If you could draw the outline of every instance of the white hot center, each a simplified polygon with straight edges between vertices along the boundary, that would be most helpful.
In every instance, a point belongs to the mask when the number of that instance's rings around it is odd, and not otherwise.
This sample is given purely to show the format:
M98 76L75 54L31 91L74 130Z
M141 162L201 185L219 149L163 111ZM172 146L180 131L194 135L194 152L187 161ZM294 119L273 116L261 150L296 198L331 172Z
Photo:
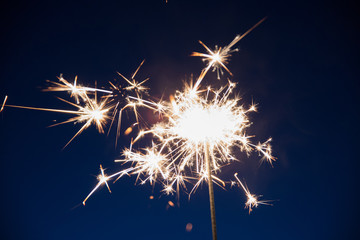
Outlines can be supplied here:
M223 109L220 107L211 106L208 108L199 105L185 110L181 115L177 123L175 130L180 137L188 139L196 143L204 142L208 142L208 143L220 141L230 134L231 134L234 128L235 121L232 121L232 114L227 111L227 109Z

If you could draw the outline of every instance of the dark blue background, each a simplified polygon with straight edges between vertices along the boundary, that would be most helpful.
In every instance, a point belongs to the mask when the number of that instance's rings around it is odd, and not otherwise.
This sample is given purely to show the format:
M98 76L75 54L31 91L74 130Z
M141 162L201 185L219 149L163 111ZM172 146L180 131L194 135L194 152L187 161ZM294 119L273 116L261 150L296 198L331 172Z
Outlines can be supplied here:
M269 136L273 137L274 154L278 159L272 168L266 164L259 166L256 154L249 158L242 156L243 162L223 171L221 177L230 178L235 170L245 179L252 192L264 195L265 199L276 199L273 207L261 206L250 215L244 208L245 196L236 188L225 191L215 186L215 195L219 239L356 239L359 212L358 199L358 124L359 60L358 11L350 1L199 1L169 0L168 5L162 0L130 1L6 1L0 8L1 46L0 97L9 95L8 104L44 107L68 108L51 94L39 91L47 79L54 80L62 72L67 80L79 75L79 81L91 85L97 80L99 86L107 86L107 81L117 78L116 70L129 77L143 58L147 61L139 74L140 78L150 77L149 85L153 96L165 97L182 87L182 81L193 73L196 77L204 66L199 58L188 57L192 51L204 51L197 40L202 40L209 46L228 44L236 34L244 32L264 16L269 18L238 44L241 51L233 55L229 66L245 103L250 103L252 99L259 103L259 113L252 116L252 131L261 142ZM113 195L101 188L83 208L81 202L95 184L100 162L110 173L122 168L112 161L119 156L121 149L113 149L114 136L99 135L94 128L88 129L63 151L60 150L80 126L70 124L52 128L45 127L68 117L61 114L7 108L0 116L1 140L0 156L1 170L1 239L211 239L210 218L207 187L203 185L190 200L183 194L179 206L166 208L168 200L177 203L174 197L161 196L158 188L147 185L134 186L135 178L124 178L112 185ZM128 146L130 137L122 137L120 147ZM193 230L187 233L184 228L188 222L193 223ZM213 74L209 74L208 83L217 84ZM125 120L123 125L130 124L131 120ZM148 199L153 193L155 200Z

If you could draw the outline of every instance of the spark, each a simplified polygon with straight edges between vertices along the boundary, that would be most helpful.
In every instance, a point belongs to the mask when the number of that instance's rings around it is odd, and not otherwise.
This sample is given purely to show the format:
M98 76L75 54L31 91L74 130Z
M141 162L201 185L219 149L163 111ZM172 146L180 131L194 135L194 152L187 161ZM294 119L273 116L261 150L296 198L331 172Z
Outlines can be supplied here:
M101 164L100 165L100 173L97 177L98 181L97 185L96 185L84 200L83 203L84 206L85 204L88 199L101 185L105 184L109 192L111 193L111 191L107 181L116 176L120 176L120 177L126 174L126 171L121 171L109 176L104 173L104 170Z
M111 93L111 91L100 89L88 87L84 87L78 84L77 79L78 77L76 76L73 83L71 83L65 79L64 79L62 73L58 78L59 82L49 81L48 79L48 82L52 85L43 90L44 91L59 92L63 91L70 92L70 97L74 97L76 101L77 104L79 104L81 99L84 101L88 100L87 99L87 92L98 92Z
M140 82L135 81L135 77L137 73L145 61L146 60L143 60L138 67L131 77L130 80L125 77L120 73L118 71L118 73L129 85L126 87L124 87L125 90L131 92L135 92L138 98L140 98L141 94L142 93L146 93L149 88L145 86L142 85L150 79L148 78Z
M235 173L234 176L238 182L241 187L244 191L247 198L247 200L244 207L249 209L249 215L253 209L254 208L258 207L259 204L267 205L271 205L268 200L258 200L258 197L261 197L250 193L249 189L245 186L244 185L237 176L237 173Z
M224 69L232 76L232 74L225 64L229 64L228 63L232 53L238 51L238 49L233 49L231 48L258 26L264 21L266 20L266 16L248 30L242 35L238 35L234 38L230 44L222 48L222 47L215 46L215 50L212 50L206 45L201 41L198 42L206 49L207 53L192 52L191 56L202 57L204 62L207 62L207 66L203 69L195 85L196 89L207 73L212 67L217 73L217 78L220 79L220 75L223 75L222 67Z
M134 152L130 149L126 149L123 151L123 155L126 158L122 160L115 160L115 162L122 162L126 163L131 162L136 166L130 168L133 170L128 174L136 174L138 175L137 179L140 179L143 174L147 177L140 182L143 183L148 182L153 183L160 175L163 179L167 179L167 174L166 167L167 160L164 155L159 152L153 146L150 148L144 148L143 153L140 151Z
M0 109L0 112L2 112L5 106L6 102L8 98L7 94L4 99L3 103Z
M186 227L186 231L188 232L192 232L191 231L193 227L192 223L187 223Z
M172 186L173 185L170 185L164 184L162 192L166 193L166 195L172 195L175 191Z
M172 207L176 206L175 205L172 201L168 201L168 205Z
M80 102L79 97L82 98L83 98L85 93L87 93L82 88L77 85L77 76L75 77L74 82L73 84L72 84L65 79L63 77L61 73L59 78L58 76L58 78L59 82L49 81L47 81L53 85L43 90L44 91L65 91L70 92L70 97L74 97L76 101L77 104L81 103Z
M77 115L62 122L51 125L50 127L72 122L77 123L83 123L82 127L78 131L67 143L64 148L68 146L72 141L86 129L92 125L96 125L95 126L99 133L104 133L104 127L107 122L109 118L107 114L111 109L111 107L107 107L107 99L102 99L99 103L97 100L96 93L94 99L89 98L85 92L84 95L85 104L76 104L63 99L58 97L58 99L74 107L78 108L78 111L72 110L53 109L47 108L43 108L23 106L13 105L3 105L9 107L36 110L54 112L70 114Z

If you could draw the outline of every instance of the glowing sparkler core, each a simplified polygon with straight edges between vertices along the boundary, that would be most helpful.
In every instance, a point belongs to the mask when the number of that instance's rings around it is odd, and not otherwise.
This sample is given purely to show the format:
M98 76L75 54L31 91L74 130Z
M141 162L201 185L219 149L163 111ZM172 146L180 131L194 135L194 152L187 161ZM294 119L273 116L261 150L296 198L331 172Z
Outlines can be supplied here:
M242 124L243 119L238 117L231 112L231 109L212 104L208 106L204 106L203 104L195 103L190 108L186 108L179 116L179 118L173 128L174 134L178 135L181 138L187 139L196 144L203 143L209 143L213 145L222 140L227 138L232 135L236 133L236 124Z
M238 146L247 153L253 150L257 150L260 153L270 162L274 159L271 155L271 148L269 144L269 140L262 144L256 146L249 141L250 136L246 136L246 128L250 126L250 122L247 116L248 113L255 110L254 104L248 109L239 104L240 99L231 97L232 90L236 86L230 81L227 86L216 90L209 88L205 91L194 91L194 87L186 86L184 92L177 92L171 103L161 105L163 113L169 120L153 126L148 132L153 134L159 141L158 145L161 151L168 151L169 155L173 155L176 160L174 165L179 164L181 171L186 166L192 166L195 162L197 175L201 173L201 169L206 169L203 159L204 153L204 147L208 146L213 154L211 154L211 160L213 170L218 170L222 164L237 159L231 155L233 146Z

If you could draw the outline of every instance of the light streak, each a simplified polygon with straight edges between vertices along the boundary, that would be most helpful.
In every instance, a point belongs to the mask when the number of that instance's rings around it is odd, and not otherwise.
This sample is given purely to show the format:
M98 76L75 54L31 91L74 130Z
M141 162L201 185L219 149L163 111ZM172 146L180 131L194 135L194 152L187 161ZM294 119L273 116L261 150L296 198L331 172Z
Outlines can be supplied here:
M2 112L6 103L6 102L8 98L7 94L4 99L3 103L0 109L0 112Z
M73 110L54 109L23 106L13 105L3 105L7 107L18 108L34 110L54 112L77 115L62 122L51 125L50 127L72 122L83 123L82 127L78 131L67 143L64 148L68 146L74 139L76 137L80 134L86 129L92 125L95 125L99 133L104 133L104 127L106 123L109 118L107 114L111 109L111 107L108 107L108 102L107 98L103 99L100 101L97 100L96 93L94 99L90 99L86 93L84 93L84 98L85 104L76 104L63 99L58 97L58 99L72 106L73 106L79 109L77 111Z
M97 178L99 182L97 184L83 201L83 204L84 206L87 200L100 186L105 184L107 187L109 192L111 193L111 192L110 188L108 184L108 180L109 180L114 177L118 176L122 177L120 176L124 175L128 173L125 171L121 171L109 176L104 173L104 170L101 164L100 167L100 173Z

